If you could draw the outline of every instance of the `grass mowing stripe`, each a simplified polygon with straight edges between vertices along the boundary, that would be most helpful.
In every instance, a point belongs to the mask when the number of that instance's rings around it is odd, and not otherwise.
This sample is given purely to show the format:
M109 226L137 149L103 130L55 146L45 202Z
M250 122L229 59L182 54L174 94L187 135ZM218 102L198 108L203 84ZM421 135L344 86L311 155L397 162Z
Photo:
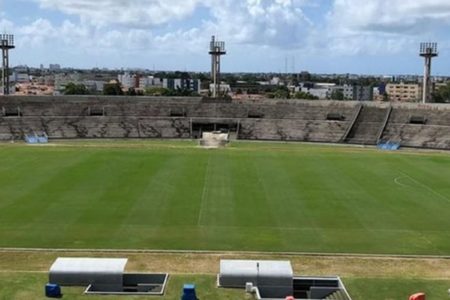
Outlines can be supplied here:
M225 250L241 250L394 254L450 254L450 203L442 197L448 198L449 189L446 180L450 175L450 158L448 154L424 153L387 153L374 150L312 145L272 143L233 143L230 148L213 151L206 151L184 142L132 142L91 141L66 143L55 147L28 147L21 145L0 145L0 151L5 159L0 158L0 224L0 247L99 248ZM400 170L415 180L403 179L410 188L394 183Z
M210 177L210 173L211 155L209 155L206 166L206 169L203 182L203 186L199 211L198 214L197 226L201 226L202 224L202 219L204 212L208 195L209 186L209 182L208 180Z

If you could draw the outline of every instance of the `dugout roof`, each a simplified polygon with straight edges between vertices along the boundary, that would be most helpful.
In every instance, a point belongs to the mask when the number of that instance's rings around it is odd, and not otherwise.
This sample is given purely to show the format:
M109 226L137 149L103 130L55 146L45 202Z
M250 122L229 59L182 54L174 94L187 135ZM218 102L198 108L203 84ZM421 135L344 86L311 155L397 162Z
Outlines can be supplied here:
M66 286L83 286L91 284L95 284L122 285L125 268L128 260L126 259L90 258L58 258L53 264L50 269L49 276L50 283Z

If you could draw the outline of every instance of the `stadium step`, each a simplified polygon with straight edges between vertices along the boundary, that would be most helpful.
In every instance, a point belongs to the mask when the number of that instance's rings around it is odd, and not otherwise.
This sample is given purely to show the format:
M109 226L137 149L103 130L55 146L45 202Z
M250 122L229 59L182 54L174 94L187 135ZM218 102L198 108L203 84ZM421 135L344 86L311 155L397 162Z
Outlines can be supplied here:
M349 300L349 299L345 292L341 290L340 290L338 291L337 291L326 298L324 299L327 300Z
M390 108L384 108L367 106L363 106L359 115L345 142L351 144L376 145L381 131L385 123L386 115Z

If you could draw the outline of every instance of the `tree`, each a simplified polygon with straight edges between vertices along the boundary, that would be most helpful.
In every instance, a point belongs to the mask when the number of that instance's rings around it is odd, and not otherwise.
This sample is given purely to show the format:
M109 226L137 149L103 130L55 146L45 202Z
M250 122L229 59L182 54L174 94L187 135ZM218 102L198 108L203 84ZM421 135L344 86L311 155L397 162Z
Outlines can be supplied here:
M447 85L439 87L436 91L432 93L432 98L433 102L438 103L450 103L450 83L447 83Z
M286 87L278 87L273 93L274 98L279 99L289 99L290 97L290 92L288 88Z
M189 73L187 72L176 71L172 74L173 76L173 78L190 79L191 77Z
M127 96L137 96L136 90L133 88L129 88L126 93Z
M231 86L235 86L238 80L236 76L234 75L229 75L225 76L225 78L223 78L224 81Z
M331 99L334 100L344 100L344 95L343 91L339 89L335 89L331 94Z
M193 92L193 91L188 89L177 87L177 88L174 92L174 96L179 96L188 97L192 96Z
M142 91L141 90L137 90L134 88L130 88L126 91L125 95L130 96L142 96L144 95Z
M206 75L208 74L202 73L195 73L194 75L193 73L192 79L198 79L203 82L204 81L210 81L210 76Z
M85 85L81 84L76 84L72 82L71 82L67 84L64 90L64 94L67 95L85 95L89 94L89 92Z
M258 95L259 93L259 89L255 88L248 88L247 90L247 94L252 95Z
M160 87L148 87L150 88L146 88L144 94L147 96L173 96L172 92L168 89Z
M294 97L295 99L310 100L317 100L320 98L318 97L313 95L307 92L303 92L301 91L296 93L295 93Z
M124 94L121 86L119 83L110 83L104 85L103 92L104 95L122 95Z

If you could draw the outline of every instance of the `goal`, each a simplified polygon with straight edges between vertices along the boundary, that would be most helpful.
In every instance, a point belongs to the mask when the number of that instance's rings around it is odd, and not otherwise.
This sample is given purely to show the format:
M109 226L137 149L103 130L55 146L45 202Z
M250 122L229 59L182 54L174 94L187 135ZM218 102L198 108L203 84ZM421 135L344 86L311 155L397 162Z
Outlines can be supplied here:
M229 142L229 135L228 133L224 133L219 131L220 132L205 132L202 134L202 138L200 141L200 145L201 147L210 149L219 148L225 147Z

